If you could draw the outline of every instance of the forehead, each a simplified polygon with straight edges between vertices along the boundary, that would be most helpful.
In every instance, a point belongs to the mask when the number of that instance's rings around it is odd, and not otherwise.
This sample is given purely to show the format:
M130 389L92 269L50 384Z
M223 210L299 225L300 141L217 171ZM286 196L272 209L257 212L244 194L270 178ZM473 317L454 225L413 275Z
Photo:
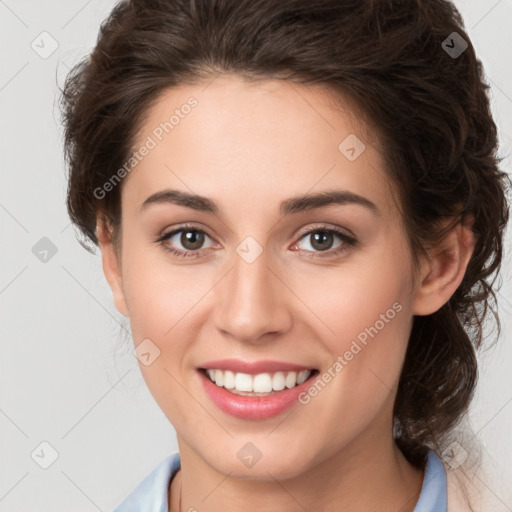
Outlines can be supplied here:
M369 196L384 209L392 209L387 197L392 188L385 170L382 156L377 149L371 132L348 101L336 98L324 88L299 85L277 80L248 81L238 76L221 76L212 81L193 85L184 85L164 91L148 109L133 144L133 151L141 153L144 146L148 147L127 176L123 198L140 205L148 195L165 188L178 188L214 198L229 197L232 202L238 197L259 197L254 204L280 197L298 195L330 188L342 188L358 194Z

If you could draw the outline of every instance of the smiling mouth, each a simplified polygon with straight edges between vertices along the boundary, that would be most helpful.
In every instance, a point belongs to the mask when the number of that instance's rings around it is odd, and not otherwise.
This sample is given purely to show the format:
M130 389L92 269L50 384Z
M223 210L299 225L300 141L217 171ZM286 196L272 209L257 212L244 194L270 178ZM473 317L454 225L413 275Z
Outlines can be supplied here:
M219 369L208 369L200 368L199 370L213 383L231 393L243 396L267 396L272 395L284 390L296 387L311 379L319 373L318 369L303 370L298 372L294 371L281 371L266 373L261 373L253 375L245 373Z

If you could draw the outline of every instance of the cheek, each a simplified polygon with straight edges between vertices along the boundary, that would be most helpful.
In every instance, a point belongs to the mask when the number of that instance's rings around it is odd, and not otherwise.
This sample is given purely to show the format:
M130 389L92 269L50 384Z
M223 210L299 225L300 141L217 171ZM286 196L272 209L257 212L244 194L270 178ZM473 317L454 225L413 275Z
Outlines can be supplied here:
M190 422L199 412L190 408L190 396L183 390L181 368L192 340L196 339L195 324L191 321L200 300L207 292L204 279L197 276L197 272L177 266L171 269L169 265L162 265L162 258L151 260L151 251L134 251L125 259L127 272L123 279L125 295L128 303L130 322L134 346L147 346L151 355L151 364L145 365L143 358L139 358L139 367L150 392L170 421L178 426L183 422L187 423L189 414L191 414Z
M310 317L312 323L318 324L318 332L326 333L322 340L329 345L332 353L340 353L348 349L352 340L358 339L362 342L377 330L381 338L393 337L403 330L404 324L408 325L408 311L411 299L409 278L403 270L402 260L396 254L396 258L388 257L370 259L345 266L341 265L338 269L321 269L308 276L296 274L290 286L311 312L304 311L304 317Z
M343 410L360 411L361 415L370 414L380 407L388 394L395 388L399 378L412 323L410 276L403 269L408 266L407 253L389 250L382 252L378 258L374 255L366 261L359 260L358 264L331 272L328 280L297 278L294 288L321 323L315 320L323 347L330 355L324 357L323 366L329 371L324 380L334 384L329 384L332 401L344 405Z
M156 339L162 339L173 334L172 330L181 321L186 321L188 316L194 313L194 309L209 290L207 275L200 265L171 265L160 252L152 249L131 252L125 259L127 272L123 277L123 284L128 306L131 325L135 343L141 338L152 337Z

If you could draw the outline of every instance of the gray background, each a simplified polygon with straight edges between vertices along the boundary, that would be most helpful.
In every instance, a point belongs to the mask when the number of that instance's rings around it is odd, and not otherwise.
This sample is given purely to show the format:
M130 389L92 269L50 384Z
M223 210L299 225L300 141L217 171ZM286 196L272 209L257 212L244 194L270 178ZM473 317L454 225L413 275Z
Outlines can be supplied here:
M132 353L128 322L115 309L101 267L100 254L92 255L79 246L65 210L66 179L61 146L62 129L59 124L58 88L71 65L93 48L101 22L116 2L110 0L68 1L0 0L0 40L2 55L0 74L0 154L1 162L0 215L2 231L2 259L0 267L0 287L2 355L0 359L0 427L1 431L0 508L2 512L111 511L162 458L177 449L174 430L149 394ZM512 496L504 484L512 481L510 427L512 423L512 340L512 296L510 251L507 251L500 294L503 333L497 346L481 355L480 380L468 420L484 446L483 461L488 474L480 478L497 499L493 510L512 510ZM493 109L499 127L504 169L511 169L512 122L512 0L490 1L455 1L463 15L468 32L485 67L492 90ZM41 468L52 461L52 448L40 443L48 442L59 455L48 469ZM48 57L54 43L58 48Z

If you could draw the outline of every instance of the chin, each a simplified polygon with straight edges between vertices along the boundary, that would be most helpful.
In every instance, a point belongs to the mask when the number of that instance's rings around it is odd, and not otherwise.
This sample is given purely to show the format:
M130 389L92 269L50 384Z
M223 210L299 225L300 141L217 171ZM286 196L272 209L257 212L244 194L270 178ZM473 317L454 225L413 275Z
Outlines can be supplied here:
M221 473L240 480L268 482L273 482L276 480L285 480L294 478L298 476L309 469L311 461L307 461L302 457L296 455L291 457L273 451L272 455L266 458L263 453L260 459L250 465L251 462L244 463L237 457L214 457L214 460L210 461L205 458L204 460L210 464L212 468Z

